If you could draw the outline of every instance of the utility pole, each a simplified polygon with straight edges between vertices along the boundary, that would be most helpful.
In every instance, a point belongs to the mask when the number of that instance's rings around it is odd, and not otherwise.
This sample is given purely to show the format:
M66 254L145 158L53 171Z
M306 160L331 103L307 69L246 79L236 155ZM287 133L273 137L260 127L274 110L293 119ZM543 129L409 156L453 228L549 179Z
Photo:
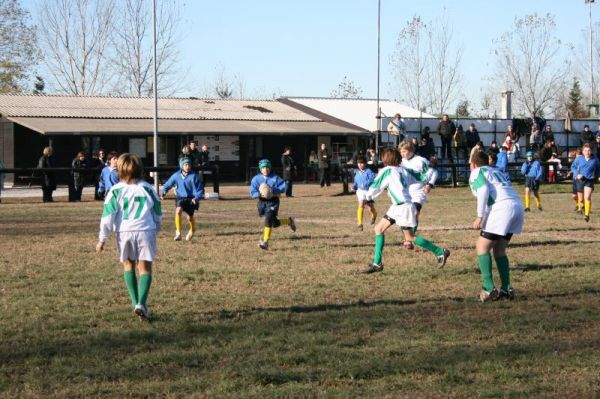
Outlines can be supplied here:
M589 5L589 29L590 51L590 73L591 93L590 104L589 106L590 116L595 116L598 112L598 105L595 101L594 73L593 66L593 35L592 12L592 4L595 3L595 0L585 0L585 3Z

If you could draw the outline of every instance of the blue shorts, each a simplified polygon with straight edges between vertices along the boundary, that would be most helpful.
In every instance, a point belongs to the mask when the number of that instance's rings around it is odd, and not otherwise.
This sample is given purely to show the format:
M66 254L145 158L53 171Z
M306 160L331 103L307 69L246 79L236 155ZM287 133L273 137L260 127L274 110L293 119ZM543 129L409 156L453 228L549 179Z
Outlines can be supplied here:
M589 187L593 192L594 188L594 179L588 179L584 178L583 180L575 179L574 181L574 185L576 189L576 192L580 193L584 192L584 187Z
M189 215L191 218L194 214L195 210L199 210L199 201L196 201L196 205L192 204L192 199L194 198L183 198L179 197L175 199L176 207L181 207L183 211Z
M539 189L540 182L536 180L535 179L535 178L527 176L526 178L526 182L525 183L527 188L531 189L532 191L537 192Z

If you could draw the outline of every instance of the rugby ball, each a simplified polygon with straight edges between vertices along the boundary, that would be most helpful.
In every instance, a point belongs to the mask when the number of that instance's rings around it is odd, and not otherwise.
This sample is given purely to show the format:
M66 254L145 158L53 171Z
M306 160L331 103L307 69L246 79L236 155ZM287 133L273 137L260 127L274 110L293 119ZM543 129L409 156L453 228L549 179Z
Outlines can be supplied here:
M259 192L261 197L268 200L272 198L273 196L273 191L271 187L267 184L266 183L262 183L259 187Z

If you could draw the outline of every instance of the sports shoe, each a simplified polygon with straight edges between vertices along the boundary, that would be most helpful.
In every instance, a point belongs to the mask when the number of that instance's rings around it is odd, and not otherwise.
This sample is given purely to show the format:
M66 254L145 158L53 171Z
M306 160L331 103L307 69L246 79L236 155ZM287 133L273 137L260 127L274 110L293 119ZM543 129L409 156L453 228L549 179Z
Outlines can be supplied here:
M363 225L361 224L360 223L357 227L359 231L363 231Z
M579 214L583 214L583 209L577 209L577 213Z
M540 211L544 211L543 210L542 206L538 206L538 210Z
M369 274L371 273L384 271L383 270L384 267L382 262L376 264L374 263L370 264L365 268L360 270L361 273Z
M438 268L443 268L445 265L449 256L450 256L450 252L449 250L444 248L443 250L443 254L438 256L437 255L437 260Z
M194 232L190 230L187 234L185 238L186 241L188 241L192 240L194 233Z
M590 218L589 215L584 215L584 220L585 222L589 222Z
M263 241L261 240L258 245L261 249L266 250L268 250L268 242Z
M495 301L499 299L499 294L498 289L494 288L489 292L482 289L478 296L478 299L482 302Z
M290 228L292 232L296 232L297 228L296 224L295 223L295 217L291 216L293 217L289 217L290 224L289 225Z
M530 212L530 208L525 208L524 211L526 212Z
M412 241L404 241L403 243L403 247L406 249L410 250L414 250L414 245Z
M145 306L141 304L137 304L134 309L134 313L139 316L140 320L143 321L149 321L149 313Z
M514 288L510 287L509 288L505 290L506 289L501 288L499 292L499 299L505 299L514 300L515 296Z
M178 231L177 231L174 237L174 241L181 241L181 233Z
M374 225L376 221L376 218L372 218L370 222L371 225Z

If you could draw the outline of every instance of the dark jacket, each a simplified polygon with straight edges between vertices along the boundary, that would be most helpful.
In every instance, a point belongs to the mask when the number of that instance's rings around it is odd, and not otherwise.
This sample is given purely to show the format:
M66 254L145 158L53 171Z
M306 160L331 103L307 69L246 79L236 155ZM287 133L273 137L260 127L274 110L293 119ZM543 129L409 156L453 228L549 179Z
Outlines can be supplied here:
M56 189L55 172L41 171L42 177L42 187L50 189ZM51 168L55 166L53 157L44 155L38 160L38 168Z
M283 169L283 171L282 176L284 180L290 180L293 178L295 169L295 164L291 156L283 154L281 158L281 162Z
M199 153L200 157L200 165L203 166L207 166L209 163L209 151L205 151L207 152L200 151Z
M328 149L320 149L318 153L319 164L319 168L321 169L325 169L329 168L331 160L331 155Z
M198 149L193 150L195 151L190 151L189 157L191 162L192 167L199 167L201 164L201 159L202 157L200 151L198 151Z
M74 185L74 186L79 188L84 186L84 180L85 174L80 172L74 171L73 170L72 174ZM77 169L83 169L87 167L87 163L84 161L86 160L82 161L77 157L72 161L72 168Z
M451 121L450 120L446 121L440 121L437 128L437 130L438 134L443 137L447 138L451 138L456 130L455 124Z
M478 132L475 128L472 132L469 128L466 132L467 141L467 145L469 148L473 148L480 141L480 137Z

